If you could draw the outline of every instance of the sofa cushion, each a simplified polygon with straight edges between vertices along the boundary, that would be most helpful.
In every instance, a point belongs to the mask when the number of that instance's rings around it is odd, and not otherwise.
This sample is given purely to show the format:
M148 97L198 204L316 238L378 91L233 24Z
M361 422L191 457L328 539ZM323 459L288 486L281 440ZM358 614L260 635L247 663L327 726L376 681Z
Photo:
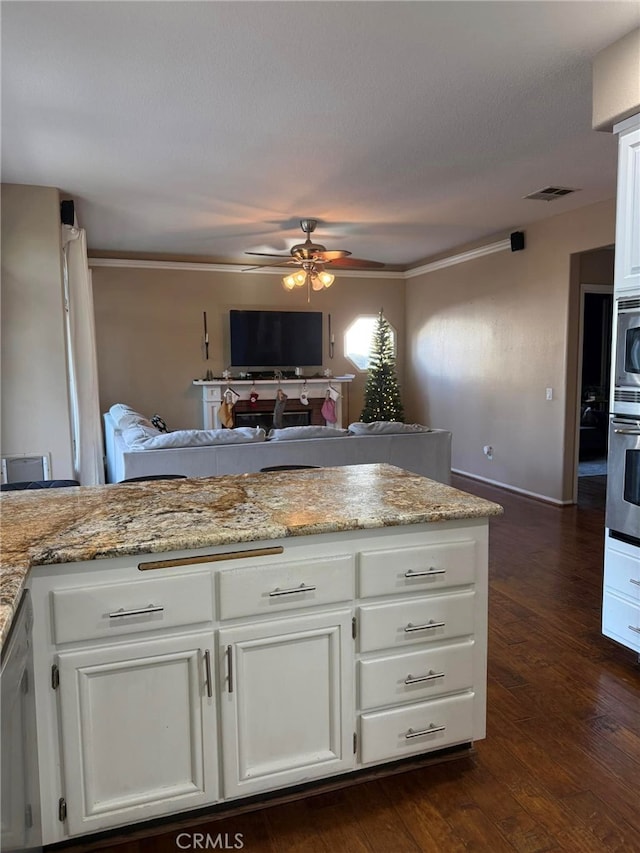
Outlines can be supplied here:
M269 441L274 441L297 440L311 438L324 438L343 437L348 435L348 431L344 429L338 429L331 427L310 425L312 426L296 426L270 430L267 437Z
M260 442L265 440L265 430L257 427L242 427L235 429L203 430L178 430L167 433L162 433L157 429L139 424L123 430L122 435L123 439L132 450L164 449L209 446L241 443Z
M368 423L359 422L355 422L349 425L348 432L354 435L370 435L393 434L410 433L431 432L430 428L419 424L408 424L400 422L390 421L377 421Z
M128 428L137 424L142 424L148 427L153 426L150 420L140 413L125 404L117 403L110 407L109 413L115 422L117 428L123 430Z

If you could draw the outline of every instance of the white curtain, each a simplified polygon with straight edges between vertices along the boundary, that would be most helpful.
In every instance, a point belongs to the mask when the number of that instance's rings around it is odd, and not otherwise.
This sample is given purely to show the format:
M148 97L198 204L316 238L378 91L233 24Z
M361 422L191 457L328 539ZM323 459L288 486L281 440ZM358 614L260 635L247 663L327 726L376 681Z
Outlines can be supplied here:
M62 233L68 366L75 477L83 486L104 483L104 464L99 402L96 346L91 274L88 264L85 230L74 226L62 225Z

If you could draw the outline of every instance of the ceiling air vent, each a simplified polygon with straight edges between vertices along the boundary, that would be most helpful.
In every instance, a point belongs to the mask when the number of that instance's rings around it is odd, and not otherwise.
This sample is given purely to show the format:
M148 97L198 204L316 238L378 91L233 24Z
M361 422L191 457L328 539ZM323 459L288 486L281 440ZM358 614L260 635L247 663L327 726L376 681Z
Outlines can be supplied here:
M525 196L526 199L551 201L562 197L577 191L580 191L575 188L571 188L554 186L550 186Z

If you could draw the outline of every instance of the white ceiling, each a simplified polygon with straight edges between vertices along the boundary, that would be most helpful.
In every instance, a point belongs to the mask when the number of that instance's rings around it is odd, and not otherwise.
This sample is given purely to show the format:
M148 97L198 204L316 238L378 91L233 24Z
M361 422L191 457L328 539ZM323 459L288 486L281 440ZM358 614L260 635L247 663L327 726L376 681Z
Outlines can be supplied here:
M591 62L596 52L640 25L640 2L400 2L301 2L2 2L2 181L58 187L75 200L91 249L128 253L158 253L243 261L243 251L284 250L303 239L296 220L312 216L323 221L315 235L330 248L349 249L355 256L406 266L470 241L521 228L538 219L615 196L616 142L613 135L591 131ZM522 200L522 196L551 184L581 188L575 195L553 202Z

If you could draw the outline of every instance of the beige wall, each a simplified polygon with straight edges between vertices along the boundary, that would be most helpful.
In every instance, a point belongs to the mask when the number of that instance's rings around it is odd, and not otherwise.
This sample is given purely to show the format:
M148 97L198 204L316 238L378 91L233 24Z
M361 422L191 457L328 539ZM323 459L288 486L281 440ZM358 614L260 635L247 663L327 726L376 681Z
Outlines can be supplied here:
M595 130L611 131L616 123L640 112L640 28L637 28L596 55L593 65L593 90L592 125Z
M349 390L345 424L360 418L366 374L360 373L342 356L344 330L358 314L376 314L383 306L386 316L398 332L400 342L404 341L404 281L400 279L362 278L342 276L338 273L331 289L312 295L310 306L306 301L306 292L287 293L282 288L280 275L204 271L94 267L93 283L101 406L103 412L115 402L124 402L148 414L161 413L170 428L193 428L202 426L201 391L192 385L192 379L203 378L208 367L217 376L228 364L228 312L230 308L272 308L323 311L326 331L327 315L331 314L335 345L335 358L328 358L326 333L324 342L325 364L337 376L347 372L358 374ZM202 349L203 311L207 312L211 360L204 361ZM401 344L397 366L400 382L404 375L403 349Z
M407 349L406 389L405 400L408 418L453 431L452 465L456 469L558 501L571 501L572 485L576 366L573 351L578 346L569 317L573 254L613 244L615 229L615 204L612 200L540 221L526 229L526 250L490 255L408 280L406 285ZM493 462L483 455L483 445L494 446ZM553 387L554 400L545 401L545 388Z
M614 280L614 265L615 253L613 247L606 248L582 253L579 257L579 275L581 284L605 285L609 285L613 286Z
M1 273L2 340L1 344L2 400L2 454L51 454L53 478L72 478L72 457L67 380L62 285L59 192L53 188L4 184L2 188Z

